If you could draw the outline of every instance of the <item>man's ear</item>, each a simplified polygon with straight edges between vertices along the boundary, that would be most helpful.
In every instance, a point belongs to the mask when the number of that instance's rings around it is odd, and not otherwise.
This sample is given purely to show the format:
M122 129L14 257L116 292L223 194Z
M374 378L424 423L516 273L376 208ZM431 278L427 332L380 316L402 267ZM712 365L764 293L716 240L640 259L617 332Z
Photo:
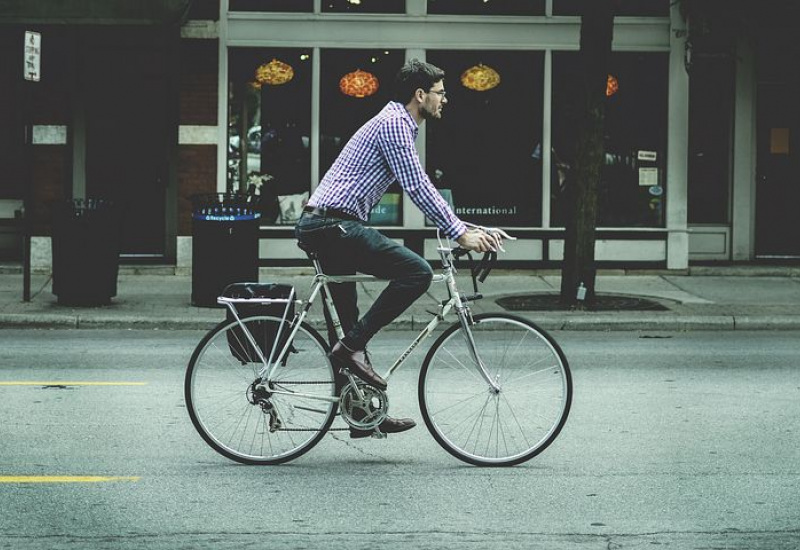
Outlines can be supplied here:
M417 88L414 93L414 99L421 103L425 100L424 99L425 91L421 88Z

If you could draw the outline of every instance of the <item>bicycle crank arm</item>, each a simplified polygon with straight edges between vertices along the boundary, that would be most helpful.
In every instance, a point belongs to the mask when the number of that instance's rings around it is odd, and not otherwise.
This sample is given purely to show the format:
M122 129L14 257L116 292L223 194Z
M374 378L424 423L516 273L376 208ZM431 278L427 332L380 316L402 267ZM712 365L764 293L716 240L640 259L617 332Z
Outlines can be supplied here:
M357 379L353 376L347 368L342 368L339 373L347 377L350 383L354 389L359 400L363 402L365 400L365 396L359 387L357 383Z

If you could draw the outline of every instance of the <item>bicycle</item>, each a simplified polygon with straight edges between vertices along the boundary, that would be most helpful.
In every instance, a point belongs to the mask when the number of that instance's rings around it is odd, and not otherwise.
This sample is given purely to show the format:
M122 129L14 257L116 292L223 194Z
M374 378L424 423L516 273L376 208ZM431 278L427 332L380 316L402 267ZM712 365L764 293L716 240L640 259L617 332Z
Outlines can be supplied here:
M314 447L329 430L337 414L352 428L375 431L388 414L389 400L386 392L362 381L344 369L337 371L329 358L330 346L305 319L320 294L339 339L344 335L327 285L376 279L368 275L326 276L316 256L310 253L315 272L308 300L300 300L289 284L281 297L257 297L268 285L245 283L231 284L217 301L227 307L233 319L222 322L206 334L194 350L186 371L184 392L191 421L206 443L223 456L244 464L277 464L296 459ZM555 440L567 420L572 400L572 381L567 359L554 339L530 320L503 313L471 314L470 303L481 298L477 282L485 282L497 253L486 253L478 266L471 271L475 293L466 296L457 289L455 259L466 251L445 246L437 233L442 268L433 281L446 284L448 298L440 303L438 311L383 376L387 381L417 347L453 311L459 319L442 332L428 350L419 374L418 393L421 416L434 439L454 457L477 466L511 466L527 461L542 452ZM241 316L236 306L258 304L282 308L282 313L268 315L248 313ZM488 232L501 230L481 227Z

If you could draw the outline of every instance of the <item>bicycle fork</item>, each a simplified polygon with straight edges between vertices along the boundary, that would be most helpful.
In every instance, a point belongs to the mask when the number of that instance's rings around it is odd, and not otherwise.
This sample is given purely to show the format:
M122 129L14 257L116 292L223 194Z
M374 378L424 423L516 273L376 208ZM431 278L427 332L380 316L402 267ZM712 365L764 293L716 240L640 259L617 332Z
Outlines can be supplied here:
M501 393L501 388L495 380L493 380L479 354L475 340L470 327L473 323L471 322L472 318L471 313L467 305L463 303L459 294L455 291L451 293L455 300L455 309L460 322L469 352L480 374L490 387L492 392L496 394Z

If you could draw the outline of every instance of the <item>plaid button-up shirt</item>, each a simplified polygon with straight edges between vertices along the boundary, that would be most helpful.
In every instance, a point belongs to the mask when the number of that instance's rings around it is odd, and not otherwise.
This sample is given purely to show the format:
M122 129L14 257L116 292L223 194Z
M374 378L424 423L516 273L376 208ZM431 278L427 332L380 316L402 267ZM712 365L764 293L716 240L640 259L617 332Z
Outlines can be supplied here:
M389 102L379 113L360 128L352 137L325 176L308 202L310 206L337 209L367 221L371 210L379 201L391 183L396 181L425 215L439 227L448 238L455 240L466 231L466 226L454 213L433 185L421 165L414 143L420 128L400 102Z

